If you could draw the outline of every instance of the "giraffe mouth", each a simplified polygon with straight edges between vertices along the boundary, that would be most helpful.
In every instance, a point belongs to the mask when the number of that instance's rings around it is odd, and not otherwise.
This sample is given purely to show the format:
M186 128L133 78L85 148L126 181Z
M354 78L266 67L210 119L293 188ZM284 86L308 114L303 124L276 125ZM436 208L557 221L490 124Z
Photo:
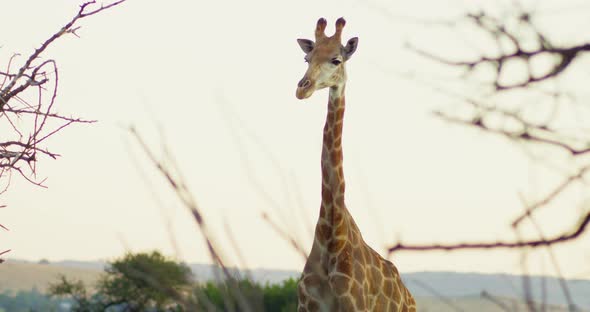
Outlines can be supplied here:
M298 86L297 90L296 91L296 97L301 100L309 98L315 92L316 88L313 83L310 83L303 86Z
M313 89L311 88L297 88L296 95L297 98L301 100L309 98L313 93Z

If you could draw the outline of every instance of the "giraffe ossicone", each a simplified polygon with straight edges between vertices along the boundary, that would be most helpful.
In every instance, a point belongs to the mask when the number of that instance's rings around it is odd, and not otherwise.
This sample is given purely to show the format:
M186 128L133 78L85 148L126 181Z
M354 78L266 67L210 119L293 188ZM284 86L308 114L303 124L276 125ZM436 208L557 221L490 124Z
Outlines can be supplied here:
M322 200L312 248L298 285L298 312L375 311L393 311L416 312L415 300L403 283L396 267L389 261L383 258L364 242L360 231L344 203L345 184L342 163L342 132L345 103L345 92L346 77L345 64L356 50L359 41L356 37L349 40L344 47L341 43L342 31L346 23L342 17L336 21L335 34L329 37L325 35L326 20L321 17L316 24L315 41L304 39L297 40L304 53L308 66L306 73L297 86L296 97L300 99L308 98L317 90L329 88L328 112L323 133L323 142L321 159L322 179Z

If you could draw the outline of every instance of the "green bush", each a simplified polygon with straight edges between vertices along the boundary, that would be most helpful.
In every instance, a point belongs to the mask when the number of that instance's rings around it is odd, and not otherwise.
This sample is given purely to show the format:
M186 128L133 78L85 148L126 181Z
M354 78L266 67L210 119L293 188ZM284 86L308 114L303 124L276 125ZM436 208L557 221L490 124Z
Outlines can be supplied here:
M72 302L72 311L86 312L91 311L117 311L124 309L131 311L230 311L241 312L246 305L250 311L265 312L296 312L297 300L297 281L293 278L278 284L261 285L246 279L217 283L211 282L194 285L190 269L185 265L166 258L157 252L147 253L128 254L121 258L110 263L104 275L95 286L96 291L91 293L81 281L71 281L62 276L56 284L50 285L49 295L62 297Z
M279 312L291 312L296 310L297 302L297 294L296 296L297 282L295 279L289 279L280 284L266 284L265 286L246 280L241 280L232 284L227 282L220 284L211 282L195 287L195 296L198 302L198 308L207 311L234 311L239 312L243 310L240 300L244 301L248 308L254 311Z
M105 271L105 275L101 278L96 286L97 291L93 294L89 293L85 285L80 281L71 281L62 276L57 283L50 285L49 292L52 296L69 297L74 303L72 311L77 312L116 310L120 305L131 311L163 311L176 309L180 304L182 292L188 290L192 284L192 277L190 269L185 265L166 258L158 252L127 254L122 258L111 262Z
M19 291L15 293L7 291L0 293L0 312L19 312L42 311L57 311L59 301L49 298L34 287L31 291Z

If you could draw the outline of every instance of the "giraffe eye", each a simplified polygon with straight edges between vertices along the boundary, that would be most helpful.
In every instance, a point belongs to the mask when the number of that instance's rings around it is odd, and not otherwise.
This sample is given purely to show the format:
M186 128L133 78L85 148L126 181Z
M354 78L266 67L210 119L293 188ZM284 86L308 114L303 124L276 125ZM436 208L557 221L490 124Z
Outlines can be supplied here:
M341 61L338 59L332 59L331 62L332 64L337 66L337 65L341 64Z

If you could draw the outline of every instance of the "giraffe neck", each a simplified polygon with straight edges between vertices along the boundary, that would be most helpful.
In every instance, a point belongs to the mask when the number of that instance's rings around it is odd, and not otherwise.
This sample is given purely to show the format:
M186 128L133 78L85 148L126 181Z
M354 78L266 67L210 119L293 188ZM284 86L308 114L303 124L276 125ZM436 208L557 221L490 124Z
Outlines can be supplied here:
M327 219L329 225L334 225L334 211L344 207L344 201L345 185L342 162L343 164L342 141L343 118L345 107L344 85L330 88L327 118L325 124L323 136L323 144L321 161L322 175L322 204L320 216Z

